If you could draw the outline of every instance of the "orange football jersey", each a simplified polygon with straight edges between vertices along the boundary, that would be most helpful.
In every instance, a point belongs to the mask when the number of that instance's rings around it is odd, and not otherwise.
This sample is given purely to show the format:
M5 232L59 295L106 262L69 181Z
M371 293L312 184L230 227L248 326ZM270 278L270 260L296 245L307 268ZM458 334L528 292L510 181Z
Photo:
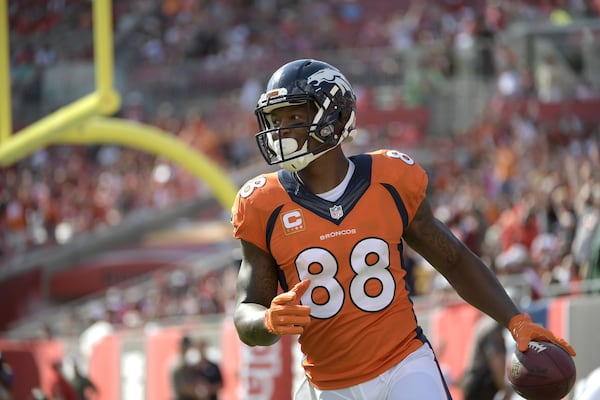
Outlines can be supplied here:
M420 346L426 340L418 324L406 285L402 254L403 244L401 237L425 197L428 181L426 173L409 155L393 150L381 150L350 157L356 168L348 186L340 199L332 203L307 191L289 172L283 170L255 177L240 188L232 210L234 237L247 241L272 254L279 267L280 285L285 292L302 279L311 279L311 285L302 298L302 304L311 306L311 322L299 339L305 358L303 365L311 383L321 389L337 389L355 385L373 378L395 365Z

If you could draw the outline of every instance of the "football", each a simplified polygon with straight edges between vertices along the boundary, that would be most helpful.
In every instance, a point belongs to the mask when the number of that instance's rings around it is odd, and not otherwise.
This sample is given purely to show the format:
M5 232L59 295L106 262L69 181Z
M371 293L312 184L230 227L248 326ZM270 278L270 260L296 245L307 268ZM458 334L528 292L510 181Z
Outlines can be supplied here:
M558 400L567 395L574 385L576 378L576 368L572 357L563 349L559 346L550 342L542 342L530 341L528 350L523 353L517 350L512 355L507 367L508 379L517 394L529 400Z

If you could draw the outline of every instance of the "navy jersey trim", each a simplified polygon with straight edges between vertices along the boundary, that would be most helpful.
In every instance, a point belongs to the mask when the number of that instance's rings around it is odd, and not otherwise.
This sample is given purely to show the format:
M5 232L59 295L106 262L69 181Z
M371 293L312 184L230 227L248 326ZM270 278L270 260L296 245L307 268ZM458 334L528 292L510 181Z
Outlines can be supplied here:
M408 223L408 213L405 205L400 195L394 187L390 184L386 183L381 184L386 188L393 198L402 220L403 226L403 231L407 229Z
M269 253L271 253L271 239L274 229L275 224L278 216L280 212L283 207L283 205L279 205L271 214L267 222L266 229L266 243Z
M285 274L282 269L278 266L277 269L277 274L279 283L283 291L286 292L290 290L289 285L288 287L287 280Z
M372 160L370 155L364 154L354 156L350 157L356 168L348 186L339 200L335 202L331 202L321 198L309 191L301 184L298 181L291 172L283 170L278 171L278 179L292 200L308 210L325 219L337 225L341 224L345 216L347 216L370 186L372 169ZM336 205L342 206L343 212L343 216L338 219L333 218L330 214L330 208Z
M269 253L271 253L271 240L275 225L278 217L283 206L284 205L280 205L273 211L269 217L266 228L266 242ZM277 265L277 272L278 280L284 292L289 290L283 270Z
M443 383L446 394L447 400L453 400L452 395L445 377L434 349L429 341L422 332L420 326L418 329L419 333L418 334L418 338L426 345L430 348L434 355L434 359L441 379Z

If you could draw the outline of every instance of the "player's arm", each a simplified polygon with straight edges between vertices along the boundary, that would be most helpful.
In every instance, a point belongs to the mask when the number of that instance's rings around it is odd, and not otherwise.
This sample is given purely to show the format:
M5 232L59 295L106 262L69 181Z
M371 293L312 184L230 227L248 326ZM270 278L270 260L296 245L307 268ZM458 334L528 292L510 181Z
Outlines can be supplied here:
M443 275L463 299L493 318L505 327L508 327L509 322L519 311L491 270L449 230L447 226L433 216L429 202L425 199L421 204L414 217L403 236L407 243Z
M529 341L536 340L553 342L561 346L573 357L576 353L572 346L562 338L558 338L550 331L538 324L532 322L528 314L521 314L492 271L449 230L447 226L433 216L429 202L425 199L421 204L404 235L406 242L444 276L462 298L494 319L510 331L520 351L527 351Z
M280 337L269 332L264 323L265 313L277 293L278 283L276 271L277 266L274 260L270 255L251 243L241 240L242 260L237 280L237 300L234 312L234 322L240 338L243 342L249 345L270 345L276 342Z
M301 298L310 285L310 280L305 280L298 283L287 292L276 295L278 286L277 273L277 266L273 258L262 250L249 242L242 241L242 262L238 278L238 300L234 315L234 321L240 337L243 342L249 345L270 345L277 341L280 335L290 335L301 334L306 326L310 323L310 307L300 304Z

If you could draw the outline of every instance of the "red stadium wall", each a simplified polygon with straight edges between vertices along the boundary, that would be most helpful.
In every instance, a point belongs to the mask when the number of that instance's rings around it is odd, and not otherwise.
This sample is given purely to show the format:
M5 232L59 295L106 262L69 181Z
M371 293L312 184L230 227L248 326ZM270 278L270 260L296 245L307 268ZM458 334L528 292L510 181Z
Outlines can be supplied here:
M99 388L99 395L97 400L101 400L120 399L120 360L119 356L120 346L120 339L116 334L102 339L95 347L90 357L88 368L88 374L90 378Z
M146 334L142 336L125 333L111 335L102 339L95 345L90 358L88 368L90 378L100 386L100 394L97 400L111 400L126 399L126 393L140 390L146 400L162 400L170 398L171 391L169 373L177 357L179 341L184 334L194 334L202 331L202 326L188 326L184 327L175 327ZM231 321L227 320L223 323L221 342L221 365L224 383L221 400L243 400L251 398L258 400L292 400L292 338L283 338L277 344L267 347L250 347L241 343ZM137 351L143 367L140 371L124 367L131 354ZM144 387L137 387L138 383Z
M433 311L431 323L431 330L429 338L436 352L436 355L443 371L445 372L454 400L462 400L462 395L458 387L458 384L465 370L470 345L473 340L473 329L481 313L476 309L465 303L457 303Z
M37 304L42 301L41 280L42 274L40 270L33 270L0 282L0 332L6 329L11 322L24 315L31 314L31 310L35 310Z
M180 329L169 329L157 335L151 335L146 338L147 373L149 378L146 384L146 400L161 400L170 398L171 394L169 376L172 366L176 358L181 337L185 333Z
M251 398L261 400L291 400L294 381L295 360L292 354L294 338L285 337L276 344L268 347L250 347L242 344L238 337L231 319L227 318L222 322L211 325L195 324L155 330L119 332L100 339L92 348L87 366L89 375L101 390L97 400L126 400L129 394L136 393L140 395L128 397L155 400L169 399L171 390L169 378L170 370L177 356L179 340L184 335L197 336L210 335L214 345L220 344L221 356L220 363L224 381L221 400L243 400ZM464 303L424 311L431 322L426 332L435 349L440 363L447 375L455 400L462 398L458 385L466 364L479 311ZM28 399L32 388L40 387L48 392L52 379L51 362L64 357L67 349L73 348L78 343L57 341L20 341L0 339L0 350L15 372L14 399ZM583 344L591 341L586 332L576 328L596 314L600 298L593 299L564 297L542 302L532 315L535 321L547 326L560 335L569 339L576 348L584 348ZM582 377L597 363L597 355L594 351L580 353L575 360Z
M94 293L98 293L124 281L156 271L164 271L179 266L180 261L194 254L194 249L157 249L140 247L116 250L90 259L53 274L49 277L49 296L51 300L67 301L87 296ZM72 282L77 282L76 286Z
M63 359L65 352L62 342L56 340L40 341L17 341L0 339L0 350L6 363L10 365L14 374L14 381L12 389L13 398L26 400L31 398L31 390L36 387L40 388L46 393L50 393L53 381L52 377L53 373L51 366L54 361Z
M222 341L223 355L223 365L228 365L225 370L224 389L226 400L243 400L247 399L266 400L292 400L292 357L291 353L292 337L284 337L274 345L266 347L258 346L254 347L246 346L240 341L231 321L227 321L224 325Z
M57 273L50 278L49 293L51 299L62 301L69 301L106 290L117 283L158 270L164 270L171 267L162 262L145 262L135 263L129 262L125 264L92 264L66 270ZM76 286L73 282L77 282Z

